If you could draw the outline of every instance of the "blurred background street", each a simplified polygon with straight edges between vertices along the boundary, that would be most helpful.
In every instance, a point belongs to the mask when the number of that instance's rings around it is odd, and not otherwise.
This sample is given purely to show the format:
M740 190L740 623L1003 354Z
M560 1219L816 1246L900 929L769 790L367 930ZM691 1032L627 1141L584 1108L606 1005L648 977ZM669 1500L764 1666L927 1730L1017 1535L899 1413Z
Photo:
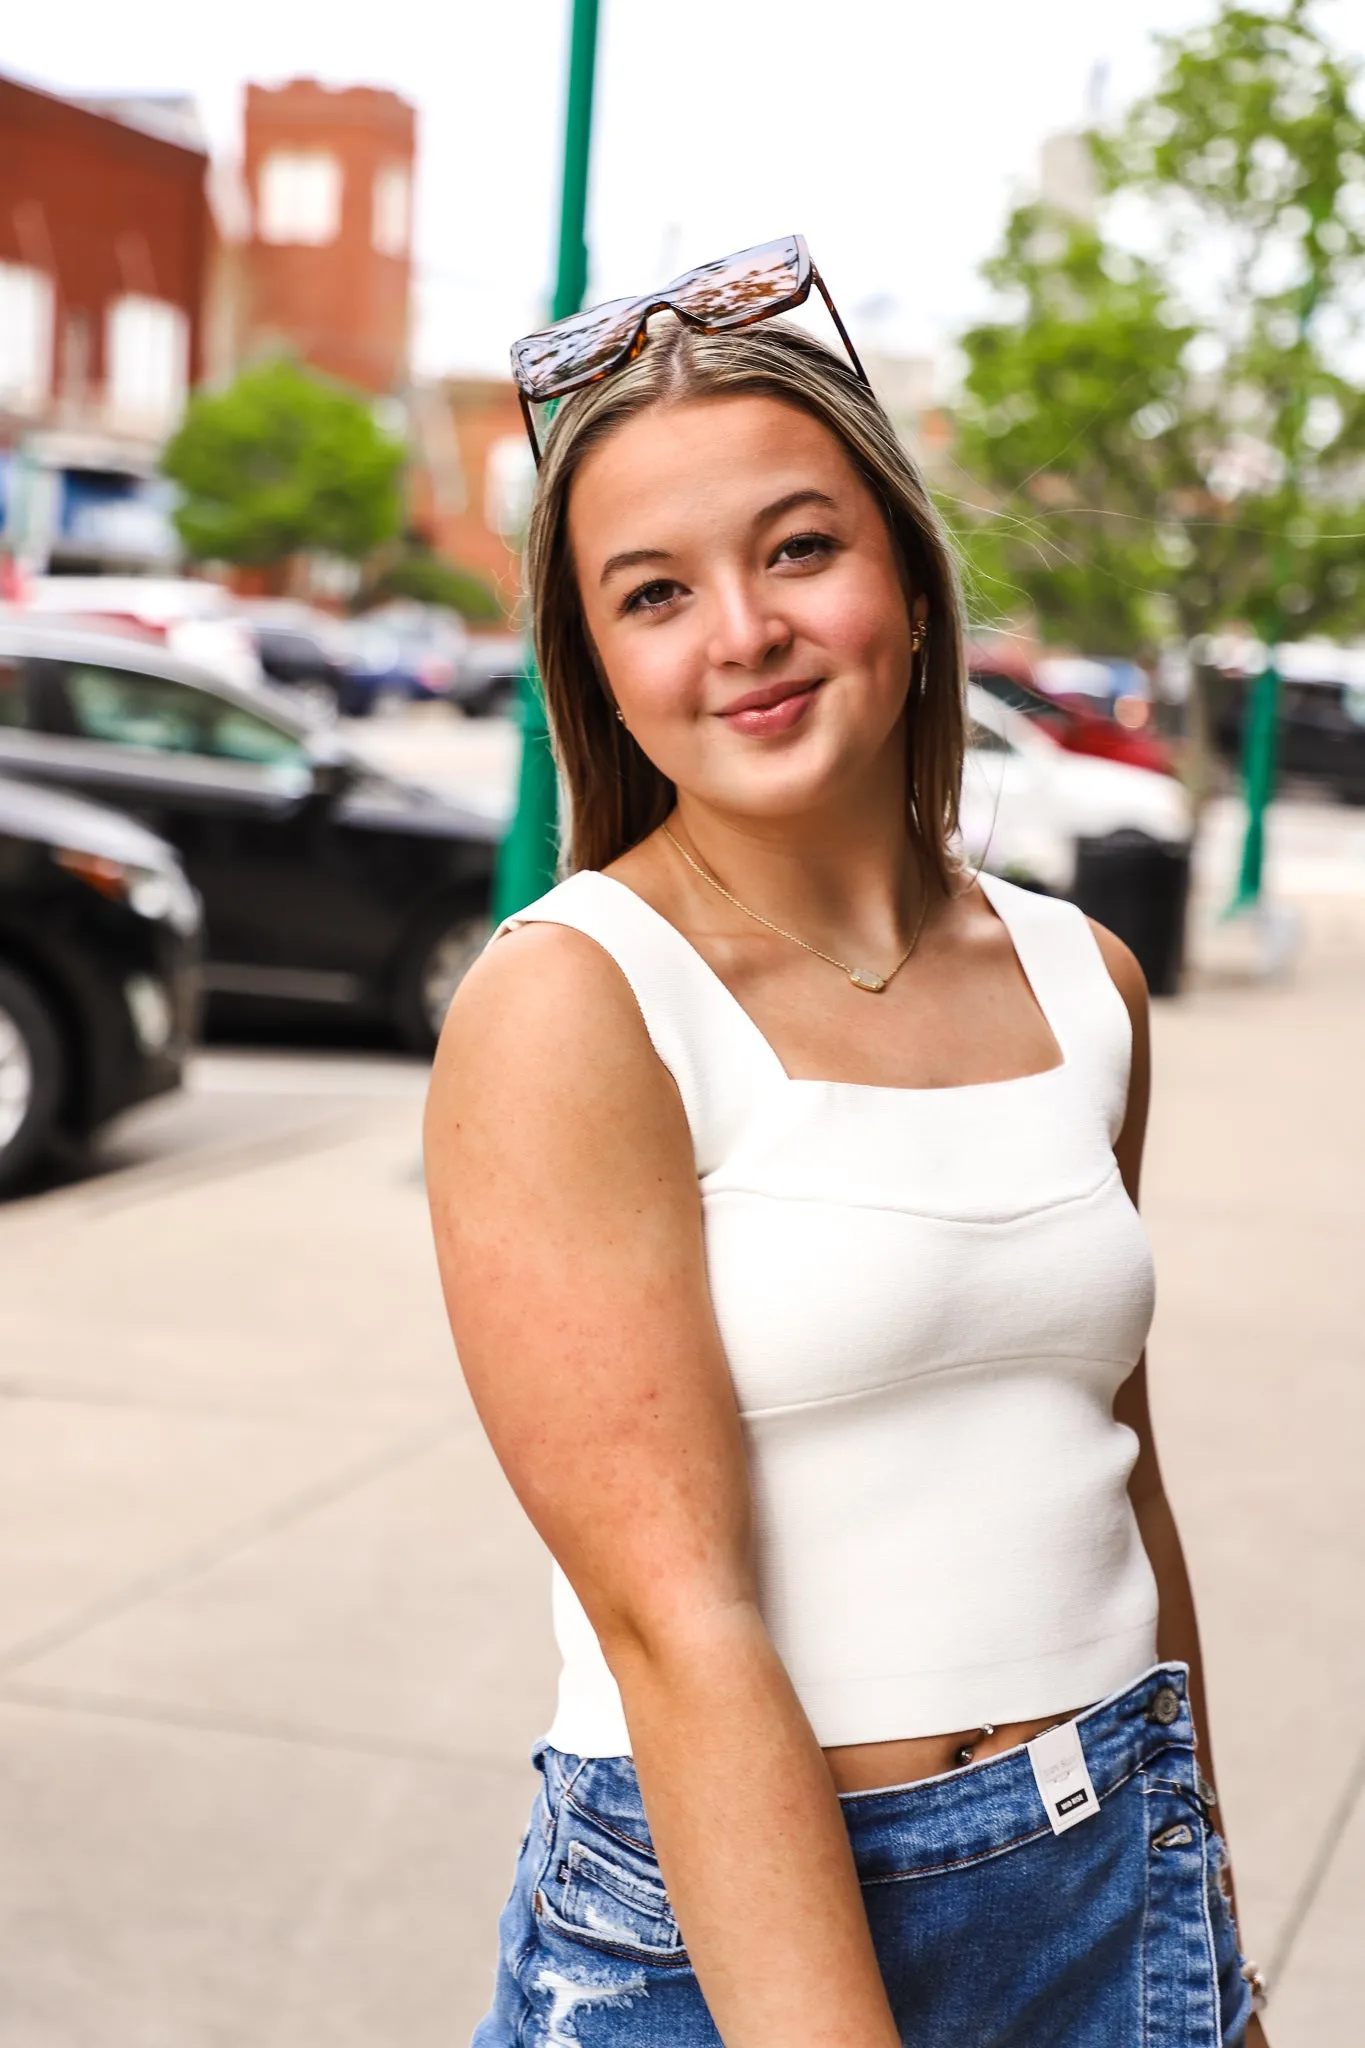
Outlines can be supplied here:
M804 231L892 424L924 470L967 571L970 727L960 835L967 860L1077 902L1134 946L1155 995L1156 1091L1145 1199L1160 1276L1152 1368L1158 1435L1203 1614L1222 1794L1248 1946L1272 1977L1275 2048L1360 2048L1365 2007L1364 1182L1365 1120L1365 0L1141 0L1103 19L1082 0L938 11L693 2L685 19L589 0L359 13L245 0L220 19L157 0L72 4L7 20L0 90L0 1842L0 2045L17 2048L451 2048L480 2016L554 1679L546 1560L485 1446L451 1353L429 1239L418 1142L430 1054L452 994L495 922L550 880L558 819L520 587L532 464L506 350L528 328L774 236Z

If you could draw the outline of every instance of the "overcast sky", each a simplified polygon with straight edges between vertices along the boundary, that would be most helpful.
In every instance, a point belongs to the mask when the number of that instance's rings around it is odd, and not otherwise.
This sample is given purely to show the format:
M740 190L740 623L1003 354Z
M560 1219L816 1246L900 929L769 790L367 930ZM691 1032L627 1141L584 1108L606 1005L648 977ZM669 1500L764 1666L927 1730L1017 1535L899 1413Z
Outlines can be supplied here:
M593 297L646 288L681 267L790 230L801 230L858 339L893 353L940 348L985 302L976 274L1013 200L1031 187L1043 136L1084 121L1097 84L1111 113L1152 79L1152 31L1179 29L1209 17L1207 0L867 0L602 0L590 221ZM236 152L243 83L312 75L332 84L383 83L419 108L417 368L504 370L508 343L544 315L557 218L567 0L370 0L232 0L199 7L182 0L34 0L7 8L0 67L56 91L189 91L216 150ZM1319 13L1343 44L1365 55L1365 0L1324 0Z

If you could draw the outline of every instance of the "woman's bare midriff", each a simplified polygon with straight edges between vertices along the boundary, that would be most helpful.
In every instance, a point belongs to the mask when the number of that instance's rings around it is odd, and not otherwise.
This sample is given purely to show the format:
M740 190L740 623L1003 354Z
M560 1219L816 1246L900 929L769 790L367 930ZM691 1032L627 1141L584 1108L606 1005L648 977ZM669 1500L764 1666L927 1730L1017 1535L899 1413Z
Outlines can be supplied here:
M1082 1706L1060 1714L1055 1713L1029 1721L997 1724L988 1736L978 1728L931 1736L824 1749L836 1790L841 1793L870 1791L935 1777L961 1767L960 1757L964 1747L970 1747L972 1764L1028 1742L1049 1728L1086 1710Z

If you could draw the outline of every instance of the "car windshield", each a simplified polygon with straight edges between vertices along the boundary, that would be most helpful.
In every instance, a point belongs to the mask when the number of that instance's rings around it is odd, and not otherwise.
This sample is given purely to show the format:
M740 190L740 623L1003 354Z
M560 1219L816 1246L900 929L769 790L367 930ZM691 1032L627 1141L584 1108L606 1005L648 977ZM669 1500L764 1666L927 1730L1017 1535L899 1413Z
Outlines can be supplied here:
M396 657L399 651L399 643L396 635L389 628L372 626L360 626L352 629L352 646L358 658L370 666L381 667L389 665Z
M970 680L1007 706L1036 720L1047 728L1063 729L1068 721L1065 710L1028 685L1005 673L991 670L972 670Z

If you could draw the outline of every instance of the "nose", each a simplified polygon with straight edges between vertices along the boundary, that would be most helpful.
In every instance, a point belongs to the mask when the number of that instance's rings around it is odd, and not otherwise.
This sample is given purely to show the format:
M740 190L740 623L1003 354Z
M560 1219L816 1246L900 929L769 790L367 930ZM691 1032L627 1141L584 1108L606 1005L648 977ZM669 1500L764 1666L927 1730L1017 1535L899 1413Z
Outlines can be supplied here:
M707 655L712 668L762 669L773 655L784 650L791 644L792 632L788 623L772 607L771 593L764 596L744 579L736 578L717 591L708 640Z

